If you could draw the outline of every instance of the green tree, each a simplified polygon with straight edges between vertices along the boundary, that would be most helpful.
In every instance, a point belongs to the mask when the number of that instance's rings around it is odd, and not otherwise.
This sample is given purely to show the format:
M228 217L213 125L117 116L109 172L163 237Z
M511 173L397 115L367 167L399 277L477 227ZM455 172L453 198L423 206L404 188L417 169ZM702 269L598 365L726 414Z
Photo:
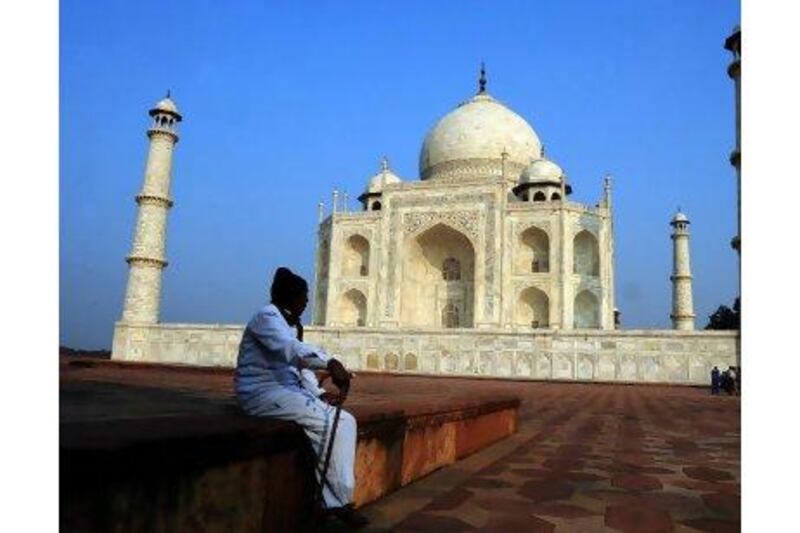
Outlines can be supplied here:
M735 300L732 308L722 304L713 314L709 316L709 321L705 328L707 330L736 330L740 329L740 300L737 296Z

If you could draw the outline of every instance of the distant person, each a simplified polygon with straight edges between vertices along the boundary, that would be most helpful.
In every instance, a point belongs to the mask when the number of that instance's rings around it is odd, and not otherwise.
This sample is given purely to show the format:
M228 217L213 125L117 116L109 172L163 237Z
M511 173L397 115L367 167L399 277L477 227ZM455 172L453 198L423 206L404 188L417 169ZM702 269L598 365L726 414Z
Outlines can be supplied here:
M354 470L356 442L356 421L350 413L342 410L334 440L332 455L325 480L320 479L335 409L319 398L324 393L311 370L326 369L339 391L339 398L332 398L332 404L344 401L352 377L342 363L326 354L321 348L302 342L303 330L300 318L308 302L308 286L305 280L283 267L277 269L271 288L271 302L260 309L247 324L240 344L235 375L235 388L239 405L248 415L293 421L301 426L310 440L316 456L318 481L323 484L322 497L325 510L351 527L362 527L368 520L355 510L352 503L355 485Z
M711 393L714 395L718 395L720 391L720 387L721 379L720 372L717 366L714 367L711 372Z
M735 379L730 367L722 373L722 380L721 385L723 390L729 395L733 395L735 392Z
M734 366L729 366L730 385L731 391L730 389L729 394L738 394L738 376L736 370Z
M741 393L741 368L742 367L739 366L735 367L736 371L736 381L737 391L740 395Z

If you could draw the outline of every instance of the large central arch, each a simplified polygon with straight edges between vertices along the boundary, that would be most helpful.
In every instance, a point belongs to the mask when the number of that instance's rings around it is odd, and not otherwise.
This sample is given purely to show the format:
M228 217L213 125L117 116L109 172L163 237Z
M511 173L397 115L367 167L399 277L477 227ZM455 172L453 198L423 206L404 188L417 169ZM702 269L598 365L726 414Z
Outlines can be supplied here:
M403 273L401 288L400 317L401 325L431 327L473 327L474 317L475 250L469 239L462 233L444 224L438 224L415 236L409 237L404 246Z

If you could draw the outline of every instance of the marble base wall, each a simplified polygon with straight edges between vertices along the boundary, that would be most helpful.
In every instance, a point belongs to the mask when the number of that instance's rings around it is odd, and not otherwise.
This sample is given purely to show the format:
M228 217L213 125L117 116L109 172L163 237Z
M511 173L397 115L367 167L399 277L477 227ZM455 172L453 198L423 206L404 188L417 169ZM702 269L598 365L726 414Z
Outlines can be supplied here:
M518 331L461 329L449 330L309 327L304 330L307 341L317 344L355 370L530 379L706 384L712 367L738 366L739 334L733 331L620 330ZM115 328L112 358L120 360L179 363L203 366L234 366L243 327L239 325L169 324L132 324L119 322Z

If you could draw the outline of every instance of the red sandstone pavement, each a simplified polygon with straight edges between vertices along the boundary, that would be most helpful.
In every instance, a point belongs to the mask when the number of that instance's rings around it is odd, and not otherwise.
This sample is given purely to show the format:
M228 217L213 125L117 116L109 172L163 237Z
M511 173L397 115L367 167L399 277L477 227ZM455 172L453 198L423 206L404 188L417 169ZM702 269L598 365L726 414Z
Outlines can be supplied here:
M740 531L740 406L738 397L712 396L702 389L686 387L590 384L411 377L362 374L355 380L349 404L354 411L373 412L390 409L399 399L423 409L446 404L448 397L469 395L479 398L512 394L523 400L518 434L363 508L372 521L372 530L421 531L526 531L541 532L606 531L643 532L682 531ZM231 398L231 371L189 373L162 371L126 372L124 378L112 368L63 369L62 379L107 381L191 391L207 397Z
M514 393L522 399L519 434L366 507L364 511L373 519L373 530L420 531L530 531L539 532L612 531L637 532L704 531L740 531L740 405L738 397L712 396L700 388L661 386L447 380L447 387L467 387L478 392ZM416 378L415 388L422 394L431 387L442 386L442 381ZM387 377L366 378L365 388L377 387Z

